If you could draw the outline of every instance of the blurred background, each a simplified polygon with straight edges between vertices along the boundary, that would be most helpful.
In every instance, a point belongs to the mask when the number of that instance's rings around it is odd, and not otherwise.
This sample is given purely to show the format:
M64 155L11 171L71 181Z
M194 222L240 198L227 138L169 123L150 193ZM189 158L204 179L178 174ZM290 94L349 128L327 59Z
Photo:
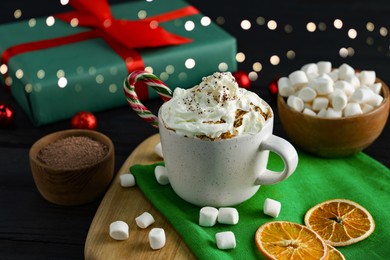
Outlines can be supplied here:
M350 0L310 1L269 0L265 1L243 0L238 1L228 0L200 1L187 0L194 6L237 39L237 53L236 58L239 70L248 74L251 81L250 89L258 94L276 110L275 95L270 92L270 85L281 76L285 76L305 64L322 60L330 61L336 68L345 62L356 69L375 70L378 77L390 84L390 2L385 0L357 1ZM65 209L48 203L42 199L36 189L31 176L28 159L28 151L33 142L46 134L56 131L70 128L70 121L66 120L39 127L35 127L7 91L4 86L0 86L0 103L10 104L15 109L15 121L10 127L0 128L0 206L0 242L1 246L0 259L82 259L85 239L90 223L99 204L99 201L80 207L70 207ZM116 150L116 172L136 146L157 131L138 118L128 107L121 107L95 114L98 122L98 130L106 134L113 140ZM62 5L67 1L53 0L1 0L0 5L0 24L47 16L70 10L70 6ZM363 152L390 168L390 154L388 150L390 142L390 128L389 121L378 140ZM275 122L275 134L287 138L276 115ZM144 103L156 111L161 104L161 100L150 100ZM18 199L18 206L11 202L10 197ZM129 1L119 0L110 0L110 4ZM8 35L0 35L0 42L5 39ZM36 224L36 219L47 219ZM8 213L4 215L4 209L9 209ZM15 255L11 258L1 256Z

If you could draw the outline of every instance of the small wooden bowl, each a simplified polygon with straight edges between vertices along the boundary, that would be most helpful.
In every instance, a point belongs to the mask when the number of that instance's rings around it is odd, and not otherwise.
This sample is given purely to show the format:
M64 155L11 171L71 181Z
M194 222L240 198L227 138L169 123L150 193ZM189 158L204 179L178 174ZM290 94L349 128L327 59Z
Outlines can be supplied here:
M355 116L338 118L322 118L301 113L289 107L283 97L279 95L277 99L278 113L283 127L287 135L296 146L310 153L323 157L333 158L349 156L363 150L375 141L382 131L386 124L387 119L389 115L390 102L388 86L382 81L377 78L377 82L382 82L382 86L381 95L385 98L380 106L369 112L364 114Z
M78 205L87 203L96 199L104 193L113 178L114 168L114 146L111 140L106 136L96 131L80 129L73 129L56 132L45 136L34 143L29 152L30 165L35 183L42 196L47 200L53 203L61 205ZM73 136L75 137L80 136L87 137L106 145L108 148L107 154L100 161L93 165L75 169L67 169L53 168L38 160L38 154L41 149L58 140Z

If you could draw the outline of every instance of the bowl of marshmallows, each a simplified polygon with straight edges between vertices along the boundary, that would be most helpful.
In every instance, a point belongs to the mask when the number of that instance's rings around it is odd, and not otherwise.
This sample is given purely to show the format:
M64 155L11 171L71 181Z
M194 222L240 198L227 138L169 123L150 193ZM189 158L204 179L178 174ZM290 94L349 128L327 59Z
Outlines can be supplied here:
M319 61L321 62L305 64L300 70L294 71L285 77L281 77L278 81L278 98L277 102L279 115L282 125L287 135L296 146L310 153L323 157L334 158L352 155L366 148L377 139L385 126L389 113L390 106L388 86L376 76L376 72L371 70L357 70L345 63L335 69L329 61Z

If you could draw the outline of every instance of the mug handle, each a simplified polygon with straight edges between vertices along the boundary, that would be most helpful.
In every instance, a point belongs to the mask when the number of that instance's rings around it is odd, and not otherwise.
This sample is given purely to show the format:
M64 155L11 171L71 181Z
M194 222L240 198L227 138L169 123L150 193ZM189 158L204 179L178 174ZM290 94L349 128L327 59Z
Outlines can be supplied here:
M260 146L260 150L268 150L274 152L279 156L280 156L284 163L284 167L283 171L279 172L274 171L267 169L260 173L255 182L255 185L264 185L275 184L284 180L290 176L295 170L297 166L298 162L298 156L297 152L293 146L289 142L284 139L274 135L270 135L270 136L261 142Z

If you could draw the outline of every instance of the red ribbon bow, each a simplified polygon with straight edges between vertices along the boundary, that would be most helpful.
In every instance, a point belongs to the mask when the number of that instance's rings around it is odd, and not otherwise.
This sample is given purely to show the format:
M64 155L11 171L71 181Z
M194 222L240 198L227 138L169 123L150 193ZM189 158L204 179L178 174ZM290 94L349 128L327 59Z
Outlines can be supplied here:
M111 13L110 7L106 0L94 0L92 3L91 0L71 0L70 4L77 10L72 12L57 15L55 16L70 23L72 19L78 19L78 25L92 27L98 30L102 33L102 37L111 41L118 43L130 49L135 49L140 48L182 44L190 42L191 40L168 32L163 28L158 25L158 20L155 18L150 18L142 20L132 21L119 19L115 19ZM194 13L198 13L196 9L193 9Z

